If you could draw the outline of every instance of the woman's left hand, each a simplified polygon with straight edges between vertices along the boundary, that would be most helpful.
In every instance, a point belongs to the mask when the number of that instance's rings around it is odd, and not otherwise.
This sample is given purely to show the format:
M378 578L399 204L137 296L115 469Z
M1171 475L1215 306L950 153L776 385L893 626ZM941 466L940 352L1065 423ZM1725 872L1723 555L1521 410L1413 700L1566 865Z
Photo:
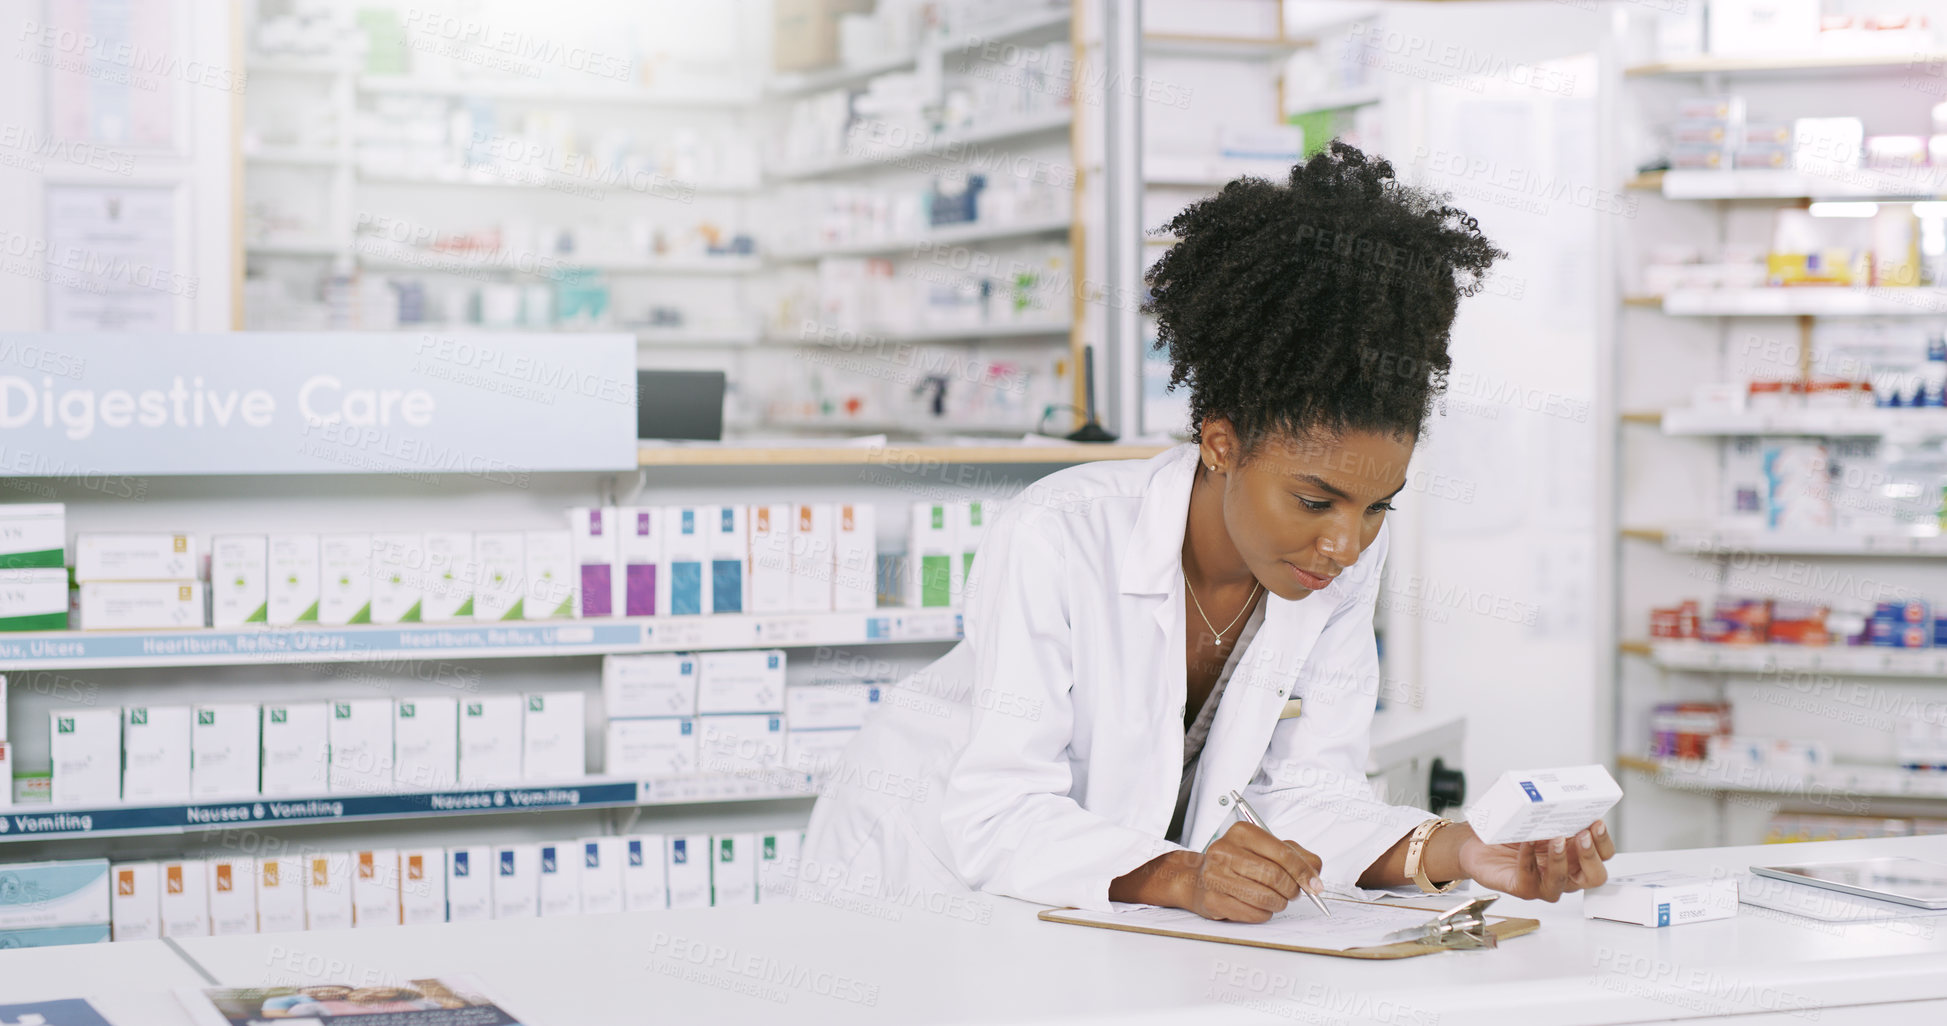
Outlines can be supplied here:
M1571 837L1509 845L1490 845L1470 836L1457 854L1463 871L1482 886L1519 898L1556 902L1563 894L1598 886L1609 878L1604 862L1615 854L1614 844L1601 820Z

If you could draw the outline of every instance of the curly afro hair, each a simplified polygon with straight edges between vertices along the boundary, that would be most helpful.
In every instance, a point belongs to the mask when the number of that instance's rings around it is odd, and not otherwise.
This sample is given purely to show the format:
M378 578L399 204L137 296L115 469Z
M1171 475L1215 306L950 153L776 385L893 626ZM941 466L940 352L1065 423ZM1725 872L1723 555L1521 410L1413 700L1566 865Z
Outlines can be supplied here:
M1171 387L1189 384L1193 438L1208 417L1229 418L1248 452L1270 433L1367 431L1416 438L1452 363L1446 348L1459 299L1478 291L1493 260L1507 256L1481 235L1476 221L1435 194L1397 181L1391 164L1337 141L1293 170L1284 184L1243 177L1181 211L1162 229L1180 239L1146 274L1151 296L1144 309L1159 318L1157 349L1167 348L1172 364Z

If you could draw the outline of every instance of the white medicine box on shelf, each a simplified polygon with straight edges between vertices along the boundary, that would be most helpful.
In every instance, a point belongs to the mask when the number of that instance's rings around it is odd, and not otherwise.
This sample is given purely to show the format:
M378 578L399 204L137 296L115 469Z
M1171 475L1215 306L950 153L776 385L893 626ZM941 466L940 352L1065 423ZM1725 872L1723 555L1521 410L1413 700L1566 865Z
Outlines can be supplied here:
M657 835L630 835L623 838L625 850L622 871L623 898L625 911L634 912L670 908L667 884L668 880L664 837Z
M305 860L299 856L262 856L257 861L255 880L259 933L295 932L305 930Z
M697 710L698 684L697 657L689 653L653 653L636 655L609 655L604 658L603 673L604 712L609 719L653 717L694 716Z
M524 702L519 694L467 697L462 701L459 732L459 782L464 787L489 787L520 783L522 776Z
M369 533L324 534L320 539L320 594L318 604L318 621L321 625L334 626L370 622L373 566L372 537Z
M328 728L330 755L328 787L330 791L375 792L387 790L393 785L393 702L388 699L340 699L333 701Z
M757 835L758 851L757 899L759 903L772 904L794 901L802 836L799 832L792 830Z
M543 917L580 915L582 911L581 870L582 856L578 845L573 842L545 842L540 845L538 867L538 914Z
M494 850L493 907L494 919L531 918L538 915L539 887L539 846L535 844L510 844L497 846Z
M63 503L0 504L0 567L15 569L30 568L62 570L66 565L66 530L65 507Z
M397 925L401 922L398 870L398 853L396 849L365 849L352 852L353 924L355 928Z
M320 536L313 534L273 534L267 538L267 622L275 627L318 620L320 600Z
M111 868L113 883L111 915L111 938L116 942L158 939L162 936L159 864L152 862L114 864Z
M305 877L305 905L308 930L350 929L354 926L351 855L348 851L312 853L305 858L309 870Z
M585 702L583 692L530 693L523 696L524 704L522 758L522 779L530 781L576 780L586 775Z
M785 733L783 716L778 714L737 714L698 717L698 765L704 775L757 776L784 764Z
M707 516L706 540L708 548L710 585L710 613L739 614L748 610L746 564L750 557L750 542L747 509L740 505L701 508Z
M398 855L399 868L400 920L405 925L447 922L447 895L443 848L403 848Z
M261 752L260 707L254 704L223 703L194 706L191 727L192 758L191 792L197 798L233 798L257 796L260 792L259 772Z
M125 802L162 802L187 799L191 793L191 708L187 706L128 706L123 711L123 774L122 797Z
M623 891L623 869L627 856L627 839L618 836L582 838L574 847L581 860L580 877L581 913L590 915L614 913L625 910Z
M121 711L117 708L85 710L54 710L48 714L52 802L57 805L94 804L113 804L119 800L121 784Z
M424 536L416 533L373 533L371 539L373 565L369 621L375 624L392 624L421 621L423 614L423 575L416 567L423 566L425 558Z
M665 862L665 876L667 891L667 907L672 909L709 907L711 901L711 882L709 844L711 838L706 834L667 835L667 856Z
M794 509L791 539L791 609L798 612L827 612L833 610L833 584L835 525L834 507L827 503L798 504Z
M314 795L328 791L330 704L323 701L264 705L261 718L262 750L260 791L267 796Z
M207 878L206 887L209 900L211 934L217 936L258 933L257 889L255 885L256 860L249 856L236 857L215 857L206 861Z
M712 906L748 905L757 903L757 875L758 865L755 834L716 835L712 840Z
M697 655L699 673L697 707L698 714L783 712L786 658L783 650L760 650L705 652Z
M458 700L452 697L432 696L395 700L393 729L394 747L393 784L403 791L426 791L450 789L457 784L458 741Z
M759 615L792 611L792 506L785 504L752 506L749 513L751 546L750 565L750 611Z
M420 570L421 620L432 624L470 619L473 614L473 597L478 575L474 554L474 535L470 532L427 532L424 536L424 563Z
M575 559L573 536L568 530L553 531L526 531L523 537L525 587L523 601L524 618L530 621L571 617L574 613L577 569Z
M201 859L163 860L159 870L163 882L159 895L162 937L208 937L211 931L207 871L205 862Z
M832 609L843 612L869 611L877 607L878 578L876 524L876 509L869 504L841 504L836 507L833 540Z
M906 578L904 583L905 605L918 608L946 608L953 605L960 592L961 555L956 544L949 503L914 503L910 511Z
M525 572L524 535L520 532L479 532L474 535L474 560L477 575L473 599L473 620L478 621L495 621L521 619L522 614L523 585L522 578Z
M217 535L212 538L210 568L211 626L222 628L267 621L268 615L267 541L264 535Z
M606 726L605 747L605 774L646 778L686 777L695 773L698 766L699 737L695 720L687 717L611 719Z
M76 536L75 578L77 582L104 581L193 581L200 577L200 555L195 536L187 533L159 532L98 533L84 531Z
M450 922L466 922L493 919L493 882L494 864L492 848L484 846L450 847L446 852L446 919Z

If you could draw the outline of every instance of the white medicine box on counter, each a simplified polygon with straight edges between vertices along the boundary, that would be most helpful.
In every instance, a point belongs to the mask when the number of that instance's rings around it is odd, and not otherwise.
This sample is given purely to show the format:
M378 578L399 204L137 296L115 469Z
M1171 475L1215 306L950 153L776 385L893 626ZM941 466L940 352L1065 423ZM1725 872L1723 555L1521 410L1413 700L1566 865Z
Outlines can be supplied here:
M1662 871L1612 878L1601 886L1585 891L1583 897L1584 916L1650 927L1658 927L1731 918L1737 914L1740 894L1735 876L1710 877Z

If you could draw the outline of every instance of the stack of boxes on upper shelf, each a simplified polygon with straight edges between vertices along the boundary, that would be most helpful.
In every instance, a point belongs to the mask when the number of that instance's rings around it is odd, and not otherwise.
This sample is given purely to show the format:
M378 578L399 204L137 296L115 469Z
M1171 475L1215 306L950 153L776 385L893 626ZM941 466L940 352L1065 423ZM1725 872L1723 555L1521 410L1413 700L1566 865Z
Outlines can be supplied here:
M19 774L12 789L25 801L44 800L60 805L142 805L284 796L425 791L575 780L586 776L584 693L578 691L523 694L270 703L212 703L189 706L144 706L52 710L48 715L50 775Z
M0 874L15 885L0 893L0 946L15 947L563 916L790 902L795 899L801 831L718 834L601 836L568 841L469 846L318 851L279 856L229 856L112 863L104 859L0 865Z
M78 629L121 630L217 627L425 623L676 615L866 612L879 606L880 562L876 506L859 502L688 507L579 507L568 510L568 530L391 532L308 534L219 534L210 539L206 559L197 534L170 532L83 532L77 535L73 592L62 564L65 525L62 505L0 506L0 630ZM956 604L964 575L995 504L963 501L912 505L911 570L889 584L911 607L940 608Z

